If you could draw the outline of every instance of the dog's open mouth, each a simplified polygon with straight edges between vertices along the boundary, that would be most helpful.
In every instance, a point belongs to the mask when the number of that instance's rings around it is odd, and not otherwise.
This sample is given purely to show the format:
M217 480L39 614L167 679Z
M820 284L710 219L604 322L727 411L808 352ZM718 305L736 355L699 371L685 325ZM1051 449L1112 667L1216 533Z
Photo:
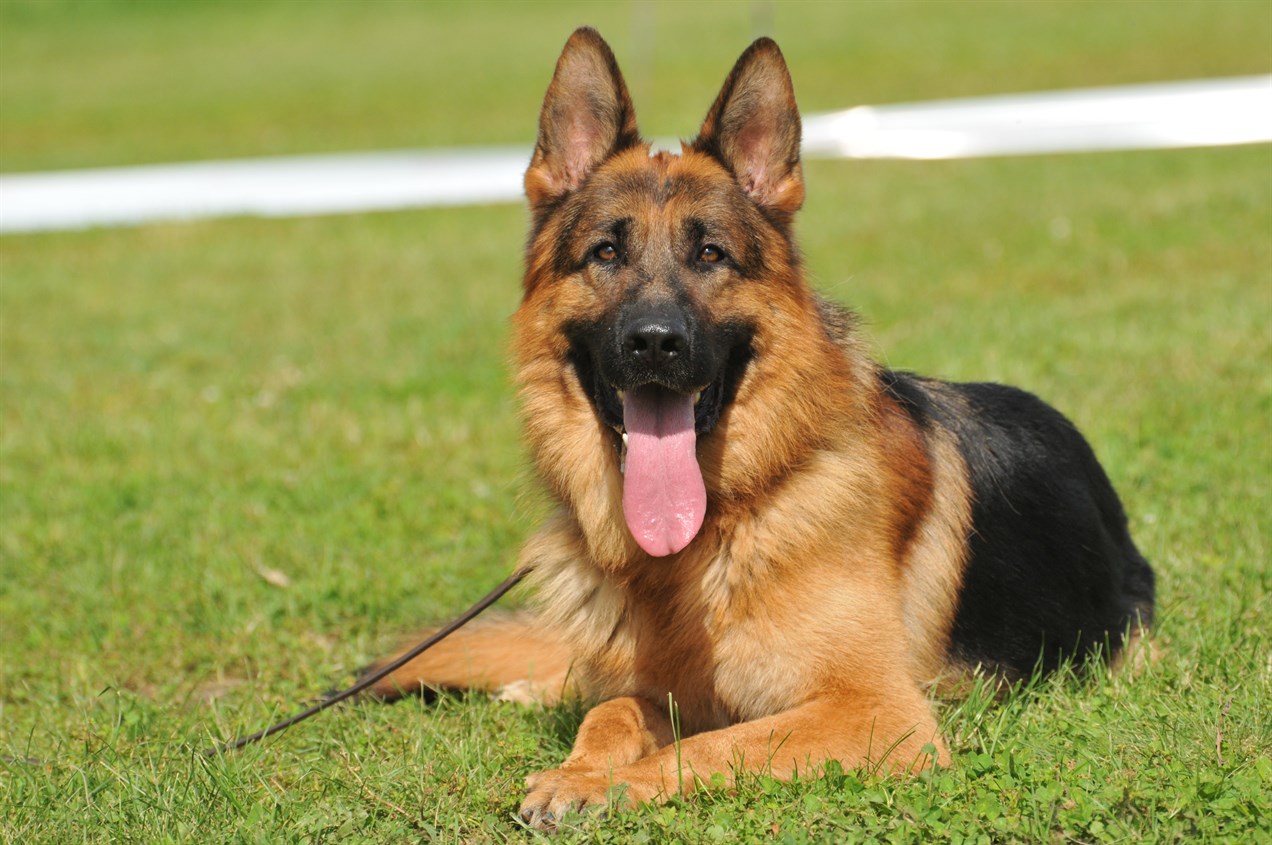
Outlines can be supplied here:
M708 385L683 391L652 382L623 389L603 377L586 350L576 349L572 359L581 382L602 422L614 431L623 479L623 508L627 527L640 547L651 555L661 557L681 551L694 539L704 522L707 501L705 485L697 457L697 440L713 431L723 411L732 400L752 353L748 343L740 343L729 353L724 367Z
M656 385L646 385L620 394L623 411L623 508L628 527L638 544L651 555L664 556L680 551L695 537L701 527L706 511L706 492L696 453L695 396L678 393Z

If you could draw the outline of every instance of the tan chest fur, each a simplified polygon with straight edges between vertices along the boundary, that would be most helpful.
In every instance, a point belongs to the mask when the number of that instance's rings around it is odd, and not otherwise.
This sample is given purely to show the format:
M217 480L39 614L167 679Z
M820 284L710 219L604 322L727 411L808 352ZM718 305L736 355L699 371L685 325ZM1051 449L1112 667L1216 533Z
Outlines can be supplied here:
M845 464L842 452L819 455L795 485L773 492L762 511L731 522L726 513L710 520L699 543L672 559L646 559L620 573L607 571L590 562L578 530L566 514L530 545L544 616L563 630L577 655L576 674L588 696L602 699L635 694L657 702L675 699L686 734L715 728L791 709L843 676L888 669L905 660L899 596L887 551L870 544L870 491L852 488L850 480L870 477ZM883 641L903 651L889 655L859 644ZM820 509L805 506L811 496L822 503Z

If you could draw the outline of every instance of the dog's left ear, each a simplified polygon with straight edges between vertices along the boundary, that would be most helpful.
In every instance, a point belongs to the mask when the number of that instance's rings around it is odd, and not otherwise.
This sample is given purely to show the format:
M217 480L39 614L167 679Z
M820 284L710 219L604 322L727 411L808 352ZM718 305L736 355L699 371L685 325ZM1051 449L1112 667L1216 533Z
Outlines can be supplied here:
M741 56L730 73L691 147L716 158L732 173L745 192L763 209L783 224L803 204L804 188L800 159L801 125L789 71L779 48L772 39L762 38L752 44Z

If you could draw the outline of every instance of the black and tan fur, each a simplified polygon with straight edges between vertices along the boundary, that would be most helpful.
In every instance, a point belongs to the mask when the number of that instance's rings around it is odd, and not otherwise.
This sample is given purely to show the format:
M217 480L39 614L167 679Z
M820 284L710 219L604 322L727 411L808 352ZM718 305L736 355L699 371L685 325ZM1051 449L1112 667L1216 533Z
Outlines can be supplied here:
M625 785L625 801L659 799L718 773L765 769L781 777L812 770L828 760L908 772L948 760L925 689L973 666L1016 678L1069 658L1118 652L1127 633L1150 623L1154 575L1131 541L1119 499L1084 439L1064 417L1028 393L995 384L952 384L883 369L864 354L850 314L813 293L803 277L791 223L804 198L798 115L787 67L775 43L761 38L741 56L694 140L678 154L652 153L637 131L633 108L611 51L595 31L581 28L567 42L543 106L538 144L524 183L534 218L514 342L526 431L537 467L560 508L525 545L519 563L533 568L538 612L478 622L378 686L385 698L423 686L488 688L548 702L567 692L598 702L583 721L574 750L559 768L531 775L522 817L549 828L565 809L604 803L611 784ZM642 550L625 524L621 392L642 389L702 395L693 408L697 459L706 493L705 517L688 546L660 558ZM630 341L642 331L665 346L667 360L651 364ZM677 709L681 741L673 742L669 699Z

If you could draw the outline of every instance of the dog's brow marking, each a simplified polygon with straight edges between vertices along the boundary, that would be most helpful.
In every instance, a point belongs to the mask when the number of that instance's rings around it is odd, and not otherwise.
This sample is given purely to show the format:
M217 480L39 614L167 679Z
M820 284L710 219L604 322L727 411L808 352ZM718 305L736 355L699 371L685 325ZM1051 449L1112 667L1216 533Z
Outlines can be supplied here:
M637 201L638 198L656 194L658 189L655 174L650 172L648 168L641 168L616 175L614 189L615 195L629 203Z
M681 177L664 173L661 181L658 187L658 199L661 205L665 206L669 204L672 200L685 194L685 183Z
M601 219L595 226L588 227L588 232L609 235L622 252L626 251L634 220L630 217Z

